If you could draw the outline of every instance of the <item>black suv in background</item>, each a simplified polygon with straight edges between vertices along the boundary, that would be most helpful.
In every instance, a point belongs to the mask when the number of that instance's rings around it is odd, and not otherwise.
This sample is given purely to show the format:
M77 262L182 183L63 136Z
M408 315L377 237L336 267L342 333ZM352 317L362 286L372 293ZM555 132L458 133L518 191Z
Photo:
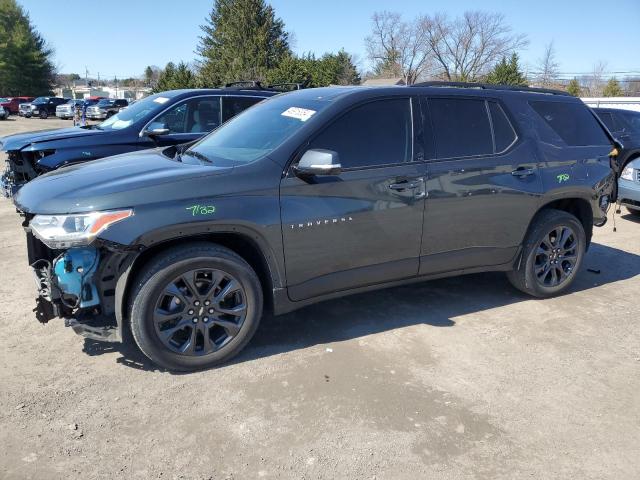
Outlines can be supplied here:
M94 105L87 108L86 111L86 118L93 120L100 120L107 119L116 114L122 109L127 107L129 103L126 99L108 99L102 99Z
M24 217L30 263L38 279L37 318L43 323L60 316L79 333L97 339L120 340L122 328L129 325L138 346L154 362L169 369L191 370L219 364L239 352L251 340L265 309L280 314L319 301L393 285L482 271L505 271L515 287L535 297L549 297L566 291L575 279L591 241L593 226L604 225L615 180L610 155L616 142L581 100L556 91L473 85L422 84L410 87L371 88L339 87L304 90L277 96L244 112L182 152L172 148L149 150L53 171L29 183L18 192L14 202Z
M29 117L38 116L42 119L46 119L50 116L55 116L57 106L66 103L69 99L58 97L37 97L30 105Z
M620 166L621 173L630 161L640 158L640 112L610 108L593 108L594 111L607 127L624 146L618 157L618 161Z
M263 87L259 84L243 86L232 86L221 89L197 89L162 92L139 101L97 125L18 134L0 138L0 164L4 155L6 162L6 170L1 181L3 194L10 197L23 185L39 175L63 166L128 152L162 146L170 146L195 141L241 111L279 92L275 87Z

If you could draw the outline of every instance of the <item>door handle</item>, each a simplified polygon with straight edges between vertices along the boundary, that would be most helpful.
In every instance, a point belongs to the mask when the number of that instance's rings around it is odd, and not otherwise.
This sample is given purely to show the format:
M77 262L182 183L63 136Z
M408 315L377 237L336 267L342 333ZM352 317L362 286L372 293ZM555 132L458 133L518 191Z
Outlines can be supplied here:
M512 175L518 177L524 177L528 176L533 175L535 174L535 170L532 168L519 167L511 172Z

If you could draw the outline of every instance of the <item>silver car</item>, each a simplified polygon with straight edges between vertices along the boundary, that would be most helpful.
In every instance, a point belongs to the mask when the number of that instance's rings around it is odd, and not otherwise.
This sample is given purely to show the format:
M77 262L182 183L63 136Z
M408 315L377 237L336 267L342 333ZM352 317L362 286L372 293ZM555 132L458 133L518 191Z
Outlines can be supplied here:
M640 217L640 157L628 163L621 174L618 184L618 198L620 203L625 206L630 213L635 216Z
M83 107L83 100L73 99L66 103L61 105L56 106L56 117L63 119L71 119L74 117L77 106Z
M8 111L4 109L4 107L0 105L0 118L1 120L5 120L8 116Z

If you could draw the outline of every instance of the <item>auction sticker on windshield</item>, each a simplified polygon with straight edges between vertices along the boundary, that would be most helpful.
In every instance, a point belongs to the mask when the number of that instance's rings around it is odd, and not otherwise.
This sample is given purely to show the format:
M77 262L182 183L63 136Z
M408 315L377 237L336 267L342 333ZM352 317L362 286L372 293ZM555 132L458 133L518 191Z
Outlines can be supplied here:
M303 122L307 121L312 116L316 113L316 111L308 109L297 107L290 107L280 115L284 116L297 119Z
M157 103L162 104L166 103L169 99L170 98L164 97L158 97L153 100L153 101Z

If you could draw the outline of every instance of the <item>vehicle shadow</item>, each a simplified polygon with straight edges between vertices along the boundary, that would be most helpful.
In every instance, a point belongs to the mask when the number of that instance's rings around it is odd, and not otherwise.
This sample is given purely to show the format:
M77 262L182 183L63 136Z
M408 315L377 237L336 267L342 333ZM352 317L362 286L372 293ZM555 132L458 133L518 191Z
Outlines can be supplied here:
M251 342L240 355L229 363L235 364L318 345L347 340L414 325L422 324L435 328L456 326L453 318L532 299L511 286L503 273L491 272L435 280L361 294L328 301L309 306L292 313L275 317L266 315ZM587 255L579 275L568 294L631 278L640 274L640 256L601 244L593 243ZM86 339L84 351L89 355L118 352L122 355L117 362L132 368L147 370L161 370L149 361L137 348L129 334L123 343L107 344Z

